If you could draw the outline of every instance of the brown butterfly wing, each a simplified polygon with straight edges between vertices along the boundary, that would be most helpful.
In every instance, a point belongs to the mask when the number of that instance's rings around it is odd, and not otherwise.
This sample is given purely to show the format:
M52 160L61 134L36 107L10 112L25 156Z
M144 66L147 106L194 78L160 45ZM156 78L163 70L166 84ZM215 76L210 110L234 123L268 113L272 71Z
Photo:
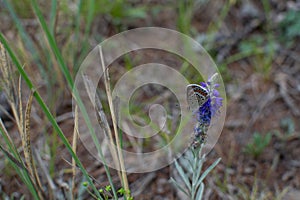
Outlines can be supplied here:
M197 109L202 105L204 104L207 99L208 95L208 91L203 87L199 85L195 84L191 84L187 86L187 99L190 109L191 110L193 111Z

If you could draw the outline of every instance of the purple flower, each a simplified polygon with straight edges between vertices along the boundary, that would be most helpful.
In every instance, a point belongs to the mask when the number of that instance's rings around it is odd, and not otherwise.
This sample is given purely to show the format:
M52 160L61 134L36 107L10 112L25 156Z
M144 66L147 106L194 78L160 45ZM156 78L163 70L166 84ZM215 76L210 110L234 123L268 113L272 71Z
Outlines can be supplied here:
M208 99L203 105L199 107L198 111L196 112L197 120L200 124L200 125L204 125L205 126L210 124L212 114L211 110L212 106L211 102L211 98L208 98Z
M209 93L209 95L207 101L199 107L199 108L196 112L197 120L201 126L207 126L207 128L210 124L211 118L217 115L220 111L220 109L222 105L223 98L219 96L221 95L220 94L216 88L220 87L219 86L219 84L215 84L208 81L207 83L203 82L200 83L201 86L205 88L206 88Z
M220 113L220 107L221 109L223 99L217 89L219 86L219 84L215 84L213 80L216 76L217 75L213 75L212 79L211 77L207 82L201 82L200 85L207 90L208 94L207 99L194 113L196 117L197 122L194 128L194 140L193 144L194 148L198 147L200 143L201 144L205 143L207 135L207 132L212 118Z

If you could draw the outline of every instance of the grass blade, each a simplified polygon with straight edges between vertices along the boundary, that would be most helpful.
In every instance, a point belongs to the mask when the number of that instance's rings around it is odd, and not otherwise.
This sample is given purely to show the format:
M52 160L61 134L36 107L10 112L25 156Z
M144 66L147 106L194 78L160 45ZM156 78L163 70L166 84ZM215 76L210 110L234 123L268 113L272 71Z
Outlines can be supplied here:
M74 96L82 113L86 123L93 138L97 138L93 129L93 127L89 119L88 115L84 106L79 96L78 92L74 86L73 80L69 71L58 48L54 38L51 34L46 23L44 18L39 8L38 7L36 0L31 0L34 11L36 14L38 18L43 30L45 33L52 50L54 54L57 59L59 66L63 73L66 79L69 86L73 91ZM97 148L99 154L101 158L104 163L107 176L110 177L110 175L106 166L105 160L102 152L100 148ZM101 198L102 199L99 192L92 183L93 182L89 182L97 196ZM115 194L115 190L112 182L110 182L112 189ZM96 141L95 139L94 142Z
M9 160L12 165L21 179L25 184L35 199L40 199L37 192L35 187L23 162L21 159L19 154L16 148L12 142L7 132L1 119L0 117L0 132L5 142L9 148L9 152L7 151L1 146L0 147L1 150L4 154Z
M28 172L24 165L19 161L6 150L0 145L0 149L4 154L7 158L8 158L14 163L21 169L27 171L28 174Z
M18 60L1 33L0 34L0 40L3 45L7 51L20 74L31 91L33 91L33 95L51 124L61 139L63 143L67 148L73 158L75 159L76 163L79 167L96 194L101 199L103 199L100 195L98 191L93 183L84 167L79 159L72 149L71 145L70 144L60 128L57 123L54 117L50 112L48 108L38 92L34 87L34 86L27 74L22 67Z
M52 0L50 13L50 32L54 35L55 33L55 29L56 17L57 11L56 13L57 7L57 0Z
M87 3L88 10L87 15L87 20L85 24L86 24L84 32L83 40L81 46L81 51L80 55L77 60L77 62L75 62L76 56L74 58L75 67L74 72L77 72L79 68L79 62L80 64L88 52L88 40L91 29L92 23L94 17L95 7L95 0L87 0L89 1L84 1L84 3ZM78 39L79 30L80 16L81 12L83 8L82 6L83 6L82 0L80 0L79 3L79 10L78 15L76 20L76 24L78 27L78 29L76 29L77 38ZM75 40L77 41L79 40Z
M38 52L34 44L24 28L12 5L11 4L8 0L3 0L4 5L5 5L9 12L17 28L19 33L28 50L31 54L33 58L36 62L39 70L40 71L43 78L48 82L48 76L46 72L43 67L39 58Z

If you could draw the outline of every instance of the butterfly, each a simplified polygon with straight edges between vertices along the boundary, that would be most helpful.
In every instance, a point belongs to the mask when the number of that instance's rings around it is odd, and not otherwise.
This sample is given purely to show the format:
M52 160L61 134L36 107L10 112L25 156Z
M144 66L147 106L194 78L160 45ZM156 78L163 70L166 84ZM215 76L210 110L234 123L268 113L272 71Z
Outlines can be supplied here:
M214 98L213 92L217 86L219 84L216 84L218 77L218 73L215 73L210 77L208 81L203 83L206 87L196 84L189 84L187 87L187 100L189 105L189 109L192 111L194 111L200 107L207 101L209 97Z
M190 110L194 111L203 105L208 99L209 95L209 91L204 87L200 85L196 84L189 84L187 87L187 99L189 106Z

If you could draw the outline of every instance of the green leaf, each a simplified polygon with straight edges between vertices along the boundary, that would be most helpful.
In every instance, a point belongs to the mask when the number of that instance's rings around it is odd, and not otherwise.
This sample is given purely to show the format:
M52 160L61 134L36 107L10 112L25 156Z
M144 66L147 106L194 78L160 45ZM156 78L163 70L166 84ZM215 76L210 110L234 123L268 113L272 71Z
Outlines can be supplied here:
M180 190L185 194L188 196L191 196L184 190L186 189L182 188L171 176L170 181L171 182Z
M201 176L198 182L197 181L197 185L200 185L205 178L212 170L221 160L221 158L220 158L216 160L213 164L209 166Z
M183 169L178 163L176 159L175 161L175 166L176 168L179 173L179 174L183 180L185 184L189 190L190 192L191 190L191 184L188 177L183 170Z
M205 188L204 183L201 182L200 186L197 192L196 199L194 200L201 200L204 192L204 186Z

